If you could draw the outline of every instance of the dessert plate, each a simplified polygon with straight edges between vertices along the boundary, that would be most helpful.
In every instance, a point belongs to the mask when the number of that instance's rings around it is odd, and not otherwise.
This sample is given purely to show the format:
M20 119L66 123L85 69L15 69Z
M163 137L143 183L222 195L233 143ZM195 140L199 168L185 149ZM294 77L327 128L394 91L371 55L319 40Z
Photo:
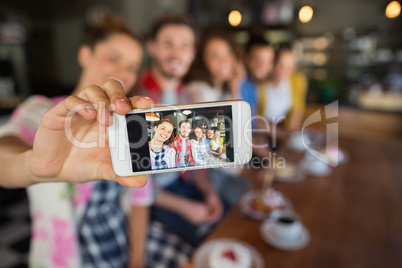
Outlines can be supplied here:
M208 268L208 257L212 249L218 245L222 244L231 243L239 243L250 250L252 257L252 268L264 268L265 264L263 259L260 253L253 247L247 243L239 240L233 239L229 239L225 238L223 239L217 239L209 241L201 245L195 252L193 258L193 262L194 266L202 268Z
M267 191L271 191L273 201L271 202L272 206L268 206L268 208L272 208L272 211L267 212L259 211L252 207L252 202L257 196L258 192L255 190L250 190L243 194L243 195L240 199L239 206L242 213L252 218L259 220L263 220L269 217L271 212L274 210L278 209L293 210L293 206L290 200L281 193L271 188Z

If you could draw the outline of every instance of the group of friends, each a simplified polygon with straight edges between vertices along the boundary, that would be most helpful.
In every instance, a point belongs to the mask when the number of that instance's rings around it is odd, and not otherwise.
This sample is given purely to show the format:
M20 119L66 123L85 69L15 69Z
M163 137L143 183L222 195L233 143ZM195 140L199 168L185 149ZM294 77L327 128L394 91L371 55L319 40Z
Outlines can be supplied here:
M186 102L216 101L242 98L249 102L256 120L254 128L267 128L279 122L276 134L286 133L299 127L303 113L306 82L302 75L295 73L295 56L289 47L276 49L262 37L251 37L245 48L245 57L231 32L219 29L204 32L199 39L192 17L182 14L164 14L152 26L145 42L151 64L144 70L140 70L143 57L142 39L126 26L120 17L108 16L102 23L90 29L78 52L78 62L82 71L76 87L69 96L50 98L43 96L31 96L16 109L8 123L0 127L0 183L4 187L27 187L32 219L32 236L29 261L31 267L156 267L176 267L189 256L232 204L227 197L238 196L250 183L257 183L267 170L261 170L258 177L249 178L245 169L228 174L218 169L163 173L145 177L118 177L112 170L108 146L85 149L75 147L65 136L64 122L70 111L77 111L78 117L73 120L72 133L83 142L91 142L106 134L105 127L112 124L111 113L127 114L132 108L149 108L151 104L176 104ZM149 143L153 169L188 166L215 161L223 154L219 131L195 127L192 131L190 122L185 120L179 123L179 135L173 137L173 124L164 118L155 125L155 135ZM161 253L168 246L183 254L170 254L161 259ZM256 136L256 141L269 143L270 133ZM111 105L101 110L100 101ZM160 237L175 237L167 241L160 242ZM255 151L263 156L267 151ZM87 109L75 109L80 105ZM231 191L236 184L238 189Z
M207 131L201 126L195 126L193 130L189 119L184 119L179 122L178 126L179 134L175 137L173 137L174 124L168 119L162 119L157 122L154 127L154 135L152 139L149 143L151 164L151 169L164 169L169 168L211 164L218 161L219 158L222 154L222 149L223 147L220 140L220 129L210 129Z

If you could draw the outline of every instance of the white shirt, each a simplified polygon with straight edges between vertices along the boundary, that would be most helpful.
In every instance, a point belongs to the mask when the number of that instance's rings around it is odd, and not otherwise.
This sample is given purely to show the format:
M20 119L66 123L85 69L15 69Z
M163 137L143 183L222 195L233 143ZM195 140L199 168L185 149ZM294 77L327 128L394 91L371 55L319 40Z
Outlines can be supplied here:
M217 140L219 141L211 140L212 142L212 150L217 151L215 150L219 149L220 146L219 139Z
M293 101L290 80L281 80L276 87L271 83L267 86L266 90L265 99L265 109L264 114L266 118L270 121L278 121L279 117L286 115L290 109L293 103ZM286 119L283 117L280 121Z
M193 81L188 84L185 89L184 93L186 101L187 102L191 103L198 102L202 102L219 101L232 99L229 92L224 92L222 88L218 88L212 87L207 83L203 81Z

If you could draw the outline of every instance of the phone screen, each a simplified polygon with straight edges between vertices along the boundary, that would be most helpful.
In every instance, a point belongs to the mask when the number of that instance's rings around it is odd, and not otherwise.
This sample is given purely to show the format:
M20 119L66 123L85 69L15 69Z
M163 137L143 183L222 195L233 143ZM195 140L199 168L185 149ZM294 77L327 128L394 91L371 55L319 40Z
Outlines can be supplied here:
M208 166L208 165L234 161L232 115L232 105L215 107L187 109L180 109L143 113L127 114L126 117L128 137L130 146L130 153L133 172L166 169L171 169L195 166Z

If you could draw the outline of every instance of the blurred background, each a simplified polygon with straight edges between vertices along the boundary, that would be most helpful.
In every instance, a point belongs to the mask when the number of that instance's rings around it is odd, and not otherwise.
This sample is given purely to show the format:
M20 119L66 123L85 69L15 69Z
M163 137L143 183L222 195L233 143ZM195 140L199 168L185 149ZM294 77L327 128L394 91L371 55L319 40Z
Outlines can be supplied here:
M134 30L141 35L146 34L152 22L166 11L187 12L194 16L199 31L215 27L224 27L234 32L239 43L244 44L248 41L250 33L263 34L273 45L291 41L298 60L298 70L308 77L307 109L306 115L331 102L339 101L339 130L341 138L370 140L371 152L380 152L379 157L390 161L379 168L378 179L385 173L389 178L382 186L392 193L377 210L388 209L386 216L394 215L394 223L401 223L400 202L400 156L398 152L402 139L402 30L401 1L377 0L232 0L219 1L213 0L98 0L1 0L0 7L0 125L7 121L13 109L30 95L41 94L50 97L68 94L74 88L80 72L76 54L87 26L93 24L105 13L112 12L121 15ZM0 267L26 267L29 246L30 222L25 190L7 190L0 188ZM365 145L358 146L354 143L347 143L352 158L360 159L354 169L342 168L336 175L343 178L350 173L357 177L371 175L362 171L370 163L364 151ZM389 238L386 249L394 258L400 252L393 254L401 240ZM301 214L310 215L310 203L304 203L304 209L300 209L306 197L300 194L298 207ZM298 189L278 188L283 191L298 197ZM361 177L361 184L355 185L356 189L367 188L365 178ZM378 188L372 186L370 194L379 199ZM354 215L357 224L360 209L348 211ZM360 195L349 193L350 201ZM321 264L328 265L329 256ZM345 189L351 185L345 179ZM395 147L389 141L398 141ZM379 140L391 147L385 147ZM322 185L317 182L318 189Z
M360 0L351 1L343 0L336 1L290 0L215 1L209 0L152 0L144 2L139 0L95 1L60 1L41 0L35 1L13 0L3 0L0 9L0 112L5 115L29 94L43 94L49 96L57 96L70 91L79 75L79 68L76 62L76 51L82 39L85 26L95 22L100 13L111 11L122 15L130 26L140 35L147 32L152 21L165 11L182 11L190 13L195 17L199 31L220 25L234 31L239 42L243 44L247 42L250 32L262 33L271 43L292 42L299 61L299 70L305 73L310 81L307 101L326 103L337 100L346 105L383 110L402 111L402 98L389 98L381 92L393 93L402 91L402 20L398 13L398 6L388 6L392 1L380 0L376 1ZM301 9L308 5L311 9Z

